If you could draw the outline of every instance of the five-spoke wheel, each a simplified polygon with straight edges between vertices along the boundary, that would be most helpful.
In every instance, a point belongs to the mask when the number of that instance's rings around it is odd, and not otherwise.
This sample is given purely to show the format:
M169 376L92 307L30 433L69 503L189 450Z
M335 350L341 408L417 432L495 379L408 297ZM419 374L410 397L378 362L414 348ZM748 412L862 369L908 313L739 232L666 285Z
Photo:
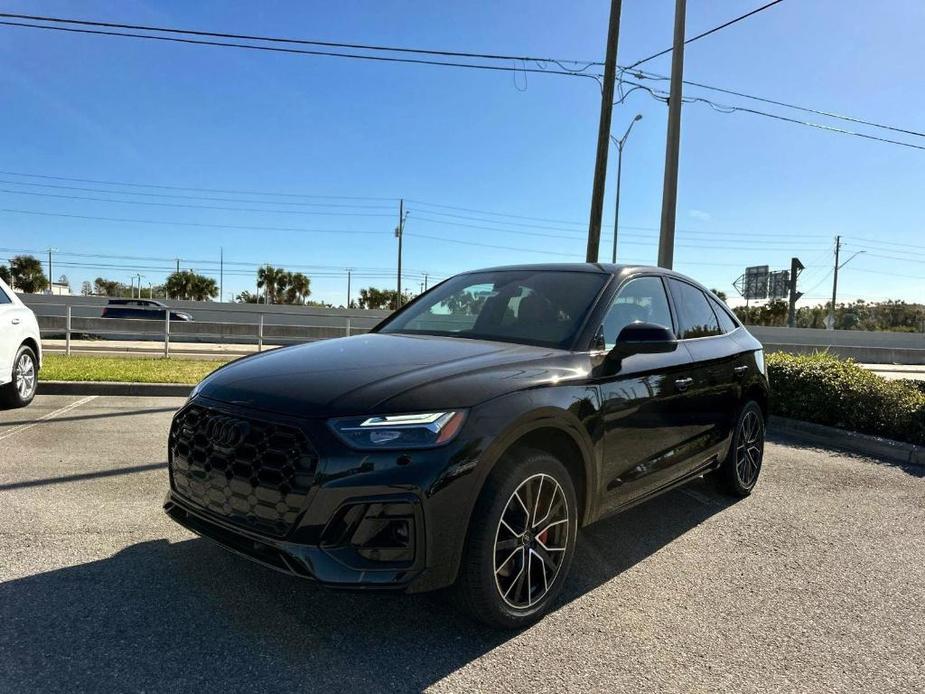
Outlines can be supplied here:
M554 582L562 565L569 539L569 510L567 500L560 484L550 475L541 473L532 476L522 482L510 497L498 523L495 539L494 564L495 583L502 599L513 608L528 608L545 596Z
M574 552L576 538L578 505L572 476L561 461L549 453L523 448L511 452L499 462L485 483L473 514L456 588L457 596L472 616L491 625L506 628L521 628L538 620L554 603L563 586Z

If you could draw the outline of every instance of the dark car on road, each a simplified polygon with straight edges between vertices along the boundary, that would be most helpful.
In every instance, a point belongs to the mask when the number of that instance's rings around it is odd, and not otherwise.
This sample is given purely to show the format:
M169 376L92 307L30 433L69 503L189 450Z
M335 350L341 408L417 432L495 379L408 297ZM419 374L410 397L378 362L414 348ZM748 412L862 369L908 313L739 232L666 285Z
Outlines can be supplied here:
M385 319L368 334L304 344L244 358L220 368L204 380L174 417L169 435L169 491L164 510L186 528L265 565L333 587L421 592L449 587L474 616L495 626L519 628L536 620L554 604L569 571L579 528L709 472L725 492L745 497L753 490L761 467L769 390L761 347L720 299L687 277L661 268L596 264L555 264L506 267L465 273L444 281Z
M133 299L110 299L101 314L101 318L127 319L165 320L169 309L170 321L192 321L192 316L186 312L171 310L164 304L155 300Z

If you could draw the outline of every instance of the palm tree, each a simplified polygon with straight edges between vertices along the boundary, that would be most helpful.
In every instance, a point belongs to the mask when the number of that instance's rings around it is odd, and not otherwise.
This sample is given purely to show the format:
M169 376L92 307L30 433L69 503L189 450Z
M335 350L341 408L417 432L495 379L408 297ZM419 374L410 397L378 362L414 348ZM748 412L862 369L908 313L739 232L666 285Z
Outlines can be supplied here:
M17 291L25 293L37 293L45 290L48 285L48 281L42 269L41 261L32 256L20 255L12 258L10 262L10 274Z
M295 273L287 273L287 277L288 285L286 289L286 297L287 303L294 304L304 304L311 294L310 285L310 279L302 273L297 272Z
M258 289L264 289L267 303L277 303L279 283L285 274L284 270L280 268L279 269L269 265L266 265L259 268L257 274L257 285Z
M173 272L167 277L164 288L168 295L179 299L188 300L204 301L215 297L218 293L217 283L214 279L189 271Z
M218 289L216 281L212 278L201 275L191 273L190 290L190 295L193 300L198 301L206 301L215 297L218 293Z

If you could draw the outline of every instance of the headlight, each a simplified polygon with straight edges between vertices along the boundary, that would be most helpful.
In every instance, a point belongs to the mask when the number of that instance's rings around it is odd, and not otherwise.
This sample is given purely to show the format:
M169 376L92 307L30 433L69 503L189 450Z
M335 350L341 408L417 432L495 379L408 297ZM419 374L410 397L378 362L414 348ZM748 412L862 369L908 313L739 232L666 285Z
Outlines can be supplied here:
M337 436L349 446L360 449L383 449L387 450L435 447L446 444L454 438L460 429L465 417L465 412L457 410L426 413L372 416L348 417L329 420L328 424Z

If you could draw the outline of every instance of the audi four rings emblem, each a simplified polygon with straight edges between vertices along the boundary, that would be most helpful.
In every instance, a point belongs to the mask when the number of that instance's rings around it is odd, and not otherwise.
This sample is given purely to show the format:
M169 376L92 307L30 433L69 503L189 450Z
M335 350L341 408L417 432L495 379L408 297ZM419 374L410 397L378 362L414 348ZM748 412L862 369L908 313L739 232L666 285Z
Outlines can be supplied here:
M249 432L250 428L249 424L245 421L225 416L210 418L206 428L206 434L214 446L225 448L233 448L242 442Z

